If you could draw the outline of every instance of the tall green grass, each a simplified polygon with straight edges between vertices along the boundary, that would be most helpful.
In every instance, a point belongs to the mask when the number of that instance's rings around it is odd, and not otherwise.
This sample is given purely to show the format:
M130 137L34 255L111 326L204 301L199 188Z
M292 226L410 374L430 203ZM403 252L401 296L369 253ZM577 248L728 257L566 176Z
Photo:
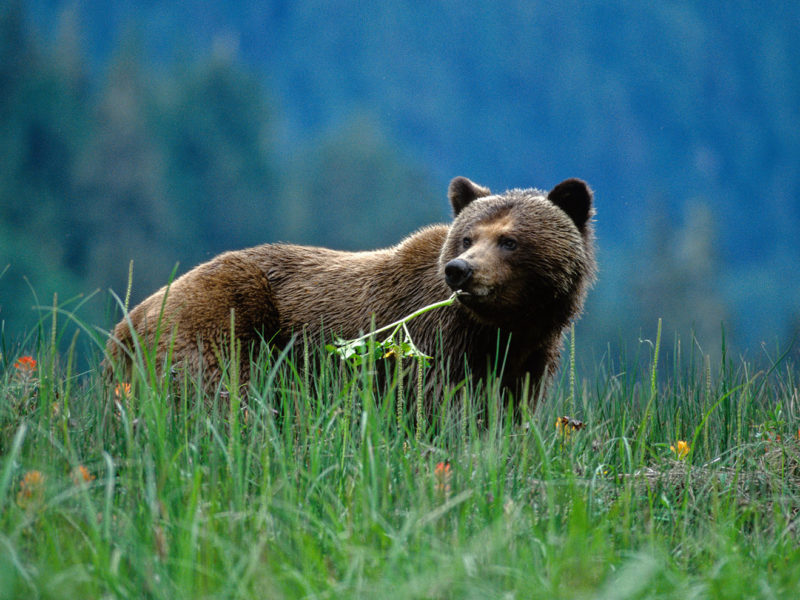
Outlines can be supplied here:
M80 342L73 340L65 353L55 351L62 326L54 313L49 331L30 347L4 350L0 380L0 598L739 598L796 598L800 583L800 454L797 368L779 355L762 370L728 359L713 365L694 345L643 343L628 356L600 361L588 375L576 374L573 330L561 375L534 412L524 409L520 420L507 417L496 385L461 386L431 419L416 416L416 391L409 383L414 363L404 364L405 384L376 382L372 363L348 370L333 356L306 351L301 343L285 352L261 352L254 362L252 387L245 404L238 393L234 368L216 398L205 397L191 377L160 380L144 347L130 381L106 383L95 368L75 373ZM581 429L555 424L565 414L586 424ZM38 362L31 371L16 359L29 354ZM101 346L103 339L86 328L84 335Z

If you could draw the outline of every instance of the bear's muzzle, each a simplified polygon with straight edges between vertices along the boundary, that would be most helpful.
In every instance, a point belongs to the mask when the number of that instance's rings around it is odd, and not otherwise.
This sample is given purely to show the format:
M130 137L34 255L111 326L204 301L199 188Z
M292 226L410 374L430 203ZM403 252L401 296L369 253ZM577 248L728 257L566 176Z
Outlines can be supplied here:
M473 272L471 265L465 259L457 258L450 261L446 264L444 269L445 275L445 280L447 284L452 290L457 291L461 290L471 279Z

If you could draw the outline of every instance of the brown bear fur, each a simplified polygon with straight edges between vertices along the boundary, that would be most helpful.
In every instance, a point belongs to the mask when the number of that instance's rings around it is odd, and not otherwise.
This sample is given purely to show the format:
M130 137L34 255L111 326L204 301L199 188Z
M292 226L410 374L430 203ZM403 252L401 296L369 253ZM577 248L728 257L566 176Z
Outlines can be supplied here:
M516 390L527 373L533 385L545 384L557 367L563 329L579 314L595 272L592 225L592 192L584 182L574 179L564 181L547 194L534 189L511 190L499 196L461 176L451 182L448 195L456 218L451 225L432 225L414 233L393 247L367 252L349 252L282 244L268 244L223 254L189 271L139 304L115 328L106 348L112 364L130 365L133 345L128 319L143 345L152 348L158 330L157 355L162 362L172 344L172 363L195 372L202 368L206 387L211 391L220 382L219 351L228 347L232 309L235 316L235 333L242 346L241 383L248 384L250 347L262 338L281 348L304 329L312 339L355 338L372 327L391 323L426 305L449 297L455 287L464 291L453 305L431 311L408 323L416 347L434 356L453 384L467 376L484 377L499 348L504 362L503 383Z

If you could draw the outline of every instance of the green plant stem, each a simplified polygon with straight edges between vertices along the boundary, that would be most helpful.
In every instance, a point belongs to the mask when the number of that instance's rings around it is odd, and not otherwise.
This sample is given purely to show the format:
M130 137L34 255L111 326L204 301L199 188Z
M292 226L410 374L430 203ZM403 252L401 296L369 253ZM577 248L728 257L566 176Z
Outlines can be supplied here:
M346 343L355 343L369 338L377 334L394 328L395 330L389 338L393 337L394 333L408 322L425 313L435 309L451 305L455 300L459 292L454 292L448 299L427 305L392 323L369 332L359 337L350 340L346 340Z

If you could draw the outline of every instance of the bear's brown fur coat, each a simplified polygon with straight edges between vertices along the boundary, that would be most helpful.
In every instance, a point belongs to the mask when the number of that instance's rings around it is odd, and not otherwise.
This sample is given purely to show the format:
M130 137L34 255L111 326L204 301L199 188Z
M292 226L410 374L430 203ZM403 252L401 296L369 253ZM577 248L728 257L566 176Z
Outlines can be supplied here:
M250 371L249 349L262 338L281 348L304 329L312 339L340 337L353 338L370 329L394 321L426 305L447 298L455 288L464 291L455 304L426 313L408 324L414 343L425 353L432 354L454 384L469 374L480 379L494 363L499 347L504 359L503 383L513 388L528 374L533 385L544 384L557 367L563 329L579 314L595 272L592 224L592 193L585 183L574 178L561 183L548 194L533 189L511 190L498 196L460 176L451 182L448 195L456 218L452 224L424 227L391 248L365 252L349 252L282 244L268 244L223 254L191 270L135 307L115 328L106 348L111 364L130 366L133 344L128 318L142 345L153 347L158 329L157 355L162 362L172 344L172 363L195 372L202 368L207 389L212 389L220 382L219 351L229 344L231 309L235 315L235 334L243 349L239 380L246 385Z

